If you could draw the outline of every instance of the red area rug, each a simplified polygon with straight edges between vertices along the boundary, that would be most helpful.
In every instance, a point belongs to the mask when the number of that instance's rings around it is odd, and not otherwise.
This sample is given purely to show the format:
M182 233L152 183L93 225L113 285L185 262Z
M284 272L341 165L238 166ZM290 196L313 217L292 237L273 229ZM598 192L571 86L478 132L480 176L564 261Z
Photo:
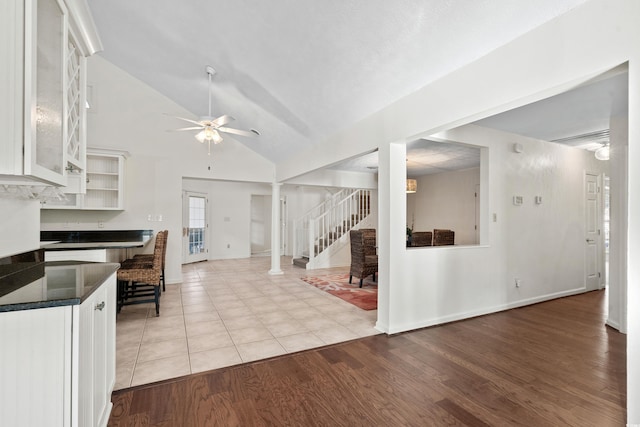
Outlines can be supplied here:
M334 274L322 276L314 277L309 276L300 278L304 281L322 290L340 298L364 310L373 310L377 309L377 285L370 276L363 281L363 287L359 289L359 279L354 277L351 284L349 284L349 274Z

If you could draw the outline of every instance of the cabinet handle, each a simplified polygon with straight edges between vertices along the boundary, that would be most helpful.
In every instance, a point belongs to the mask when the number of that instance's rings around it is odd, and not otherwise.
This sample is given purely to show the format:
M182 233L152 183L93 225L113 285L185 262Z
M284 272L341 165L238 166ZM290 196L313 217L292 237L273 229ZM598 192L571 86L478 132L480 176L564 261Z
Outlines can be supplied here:
M105 306L105 302L104 301L96 305L95 310L99 310L101 311L103 310Z

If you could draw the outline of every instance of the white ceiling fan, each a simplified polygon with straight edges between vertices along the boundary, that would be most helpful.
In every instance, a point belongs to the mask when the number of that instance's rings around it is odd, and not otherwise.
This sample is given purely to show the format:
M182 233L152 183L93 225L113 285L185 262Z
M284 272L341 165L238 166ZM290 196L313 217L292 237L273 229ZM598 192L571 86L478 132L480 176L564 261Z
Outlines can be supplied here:
M209 93L208 98L208 115L203 117L198 121L175 116L179 119L195 125L194 126L177 129L174 131L185 131L200 130L194 137L201 143L208 142L208 154L211 155L211 142L218 144L224 140L219 132L234 134L248 137L252 137L260 135L258 131L254 129L247 131L226 127L225 125L236 119L226 114L214 119L211 114L211 81L216 72L210 65L205 68L208 75L209 83L208 89Z

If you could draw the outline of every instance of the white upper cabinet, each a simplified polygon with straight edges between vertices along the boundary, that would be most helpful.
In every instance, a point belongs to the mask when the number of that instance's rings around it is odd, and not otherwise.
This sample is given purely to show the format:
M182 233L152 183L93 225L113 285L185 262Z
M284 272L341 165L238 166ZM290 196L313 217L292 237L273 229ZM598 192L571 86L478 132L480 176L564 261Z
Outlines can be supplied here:
M85 0L3 0L0 4L0 183L18 183L41 182L59 186L68 184L68 176L82 183L86 162L86 137L85 133L86 111L86 57L101 49L101 45Z

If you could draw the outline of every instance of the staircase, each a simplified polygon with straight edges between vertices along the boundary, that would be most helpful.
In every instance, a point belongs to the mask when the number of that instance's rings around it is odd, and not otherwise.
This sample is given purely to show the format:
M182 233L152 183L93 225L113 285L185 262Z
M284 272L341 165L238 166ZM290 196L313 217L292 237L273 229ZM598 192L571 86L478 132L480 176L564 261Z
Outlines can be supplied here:
M308 269L316 268L317 258L338 245L345 245L348 241L347 235L350 230L358 226L371 212L371 190L355 189L343 189L321 204L317 206L300 218L294 221L293 264L300 267Z

